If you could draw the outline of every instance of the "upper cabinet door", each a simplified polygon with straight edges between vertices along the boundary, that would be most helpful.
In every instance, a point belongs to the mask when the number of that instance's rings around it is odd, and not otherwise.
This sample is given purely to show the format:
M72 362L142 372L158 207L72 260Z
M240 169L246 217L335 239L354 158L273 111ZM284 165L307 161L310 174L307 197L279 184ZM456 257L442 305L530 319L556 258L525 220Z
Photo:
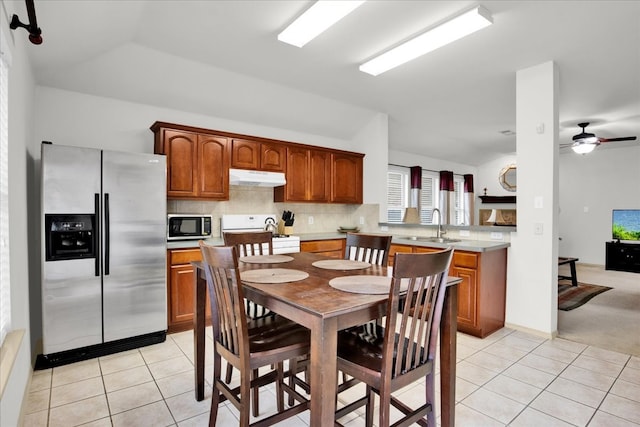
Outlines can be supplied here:
M252 141L241 139L233 139L231 143L231 168L249 169L256 170L260 168L260 142Z
M270 143L261 143L261 153L260 169L265 171L282 172L286 171L286 147L284 144Z
M162 122L156 122L151 128L155 135L154 153L167 155L167 199L186 199L229 200L229 179L228 175L229 163L229 140L225 137L198 132L196 128L184 129L177 125L173 128Z
M254 141L234 138L231 143L231 167L234 168L280 172L284 172L286 164L286 146L283 144Z
M287 158L286 183L285 188L286 196L285 200L277 200L280 201L307 201L308 197L307 188L308 188L309 164L309 149L293 147L287 149Z
M198 193L196 183L197 178L198 148L197 134L188 132L167 130L162 131L164 141L162 154L167 155L167 197L196 197Z
M308 201L317 202L328 202L331 179L330 170L330 153L326 151L309 150L309 193Z
M229 167L228 142L227 138L209 135L198 135L199 162L198 179L199 196L202 198L220 200L227 200L229 193Z
M338 153L331 153L331 174L332 180L330 202L341 203L361 204L363 199L362 189L363 187L363 160L362 156Z

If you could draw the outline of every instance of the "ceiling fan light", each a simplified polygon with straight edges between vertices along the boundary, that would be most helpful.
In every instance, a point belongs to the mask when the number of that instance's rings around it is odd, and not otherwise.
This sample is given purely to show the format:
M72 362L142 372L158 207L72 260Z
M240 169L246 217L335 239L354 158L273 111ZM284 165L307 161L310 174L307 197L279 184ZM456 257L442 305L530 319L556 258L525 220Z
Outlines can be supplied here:
M574 152L580 154L585 154L589 153L593 151L597 145L596 143L592 142L576 142L571 147Z

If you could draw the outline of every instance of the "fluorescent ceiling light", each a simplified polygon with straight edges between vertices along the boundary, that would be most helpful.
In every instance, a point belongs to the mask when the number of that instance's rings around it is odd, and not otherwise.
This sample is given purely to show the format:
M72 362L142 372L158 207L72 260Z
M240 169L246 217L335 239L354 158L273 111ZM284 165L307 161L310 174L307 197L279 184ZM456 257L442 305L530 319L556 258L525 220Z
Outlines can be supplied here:
M362 4L365 0L354 1L346 0L339 1L331 0L319 0L314 4L297 19L278 35L278 40L299 47L303 46L317 36Z
M461 38L492 24L492 18L489 12L481 6L477 7L454 18L384 53L361 65L360 70L375 76Z

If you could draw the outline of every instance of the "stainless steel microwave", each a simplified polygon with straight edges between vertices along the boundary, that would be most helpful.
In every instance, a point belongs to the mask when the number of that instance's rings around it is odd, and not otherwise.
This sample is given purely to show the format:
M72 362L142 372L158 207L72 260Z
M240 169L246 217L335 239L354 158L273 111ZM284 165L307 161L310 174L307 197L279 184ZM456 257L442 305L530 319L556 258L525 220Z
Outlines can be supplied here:
M212 215L188 214L168 214L167 227L167 240L205 239L211 237L212 233Z

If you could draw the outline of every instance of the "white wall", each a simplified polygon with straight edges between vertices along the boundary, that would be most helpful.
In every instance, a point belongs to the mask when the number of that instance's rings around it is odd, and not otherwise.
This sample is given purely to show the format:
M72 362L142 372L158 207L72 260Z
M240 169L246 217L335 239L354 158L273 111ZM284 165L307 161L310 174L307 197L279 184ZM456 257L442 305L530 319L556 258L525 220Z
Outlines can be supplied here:
M5 3L0 8L0 23L2 27L3 47L7 43L11 51L12 63L9 72L10 83L8 88L9 104L9 121L8 126L9 148L8 157L9 193L10 266L11 282L11 313L13 329L24 329L25 333L0 403L0 425L9 427L19 425L23 400L31 377L31 365L29 288L30 272L28 266L30 238L27 213L32 206L27 190L33 165L30 161L29 148L32 137L34 83L31 68L26 59L25 50L32 47L27 41L27 35L25 31L9 32L5 16L11 16L13 10L5 11ZM15 46L13 46L13 37L15 37Z
M634 146L618 148L599 147L587 155L581 155L570 152L560 155L559 168L559 235L562 239L559 246L559 255L578 257L580 262L605 265L605 241L612 241L611 228L611 210L616 209L640 209L640 143Z

